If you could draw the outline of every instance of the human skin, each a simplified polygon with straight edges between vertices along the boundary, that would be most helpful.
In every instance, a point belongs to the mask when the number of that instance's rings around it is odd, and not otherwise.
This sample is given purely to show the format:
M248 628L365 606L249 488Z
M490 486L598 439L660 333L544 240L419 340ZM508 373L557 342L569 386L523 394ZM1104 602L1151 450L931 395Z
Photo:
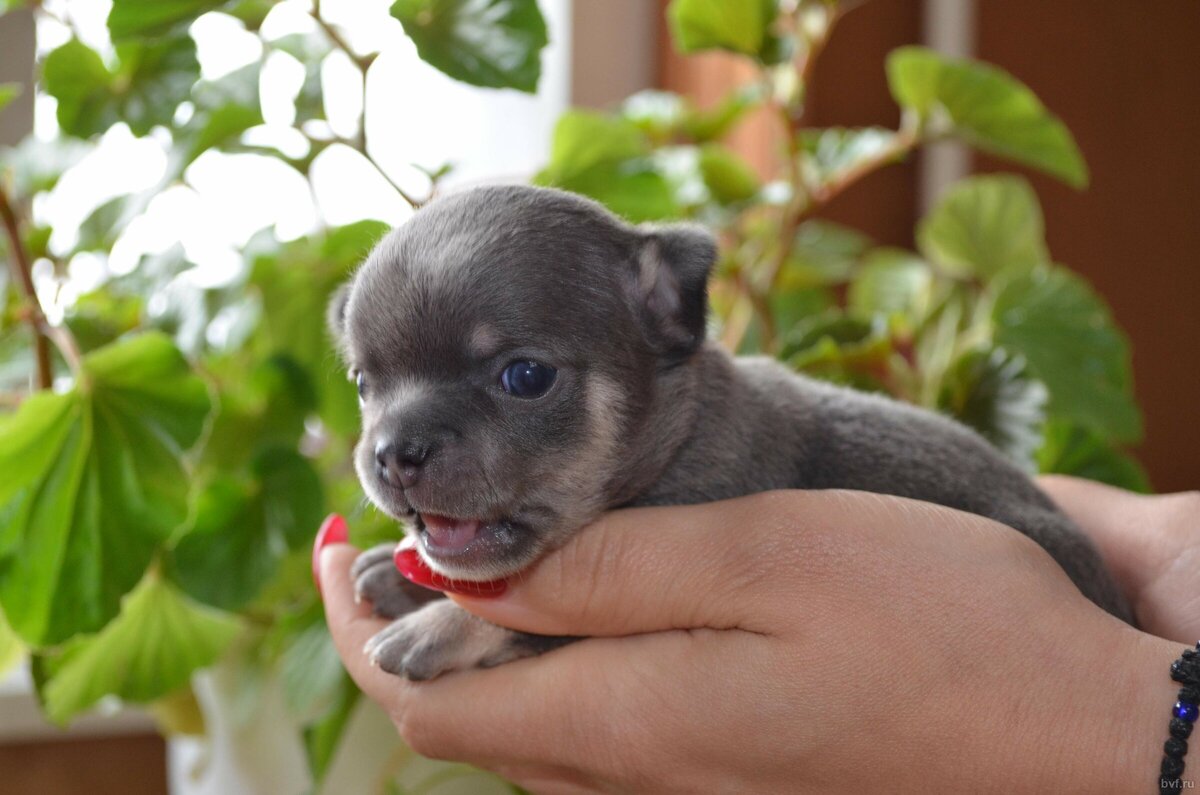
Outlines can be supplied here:
M1080 527L1091 536L1122 589L1130 597L1139 626L1151 634L1185 643L1195 643L1200 637L1200 492L1153 495L1140 495L1083 479L1063 476L1043 476L1038 483Z
M587 639L536 658L413 684L370 667L361 647L385 623L354 602L349 567L357 551L343 544L328 545L320 556L320 576L331 633L348 670L365 693L385 708L403 737L423 755L474 763L538 793L613 792L1153 792L1175 686L1166 673L1182 644L1128 627L1085 600L1047 554L1025 537L989 520L926 503L860 492L772 492L706 505L611 512L512 582L502 598L485 600L452 597L477 615L513 628L536 633L587 635ZM1145 608L1169 637L1183 639L1189 624L1171 618L1169 592L1146 582ZM1075 516L1089 497L1060 482L1051 493ZM1194 578L1173 593L1196 595ZM1143 505L1141 527L1156 526Z

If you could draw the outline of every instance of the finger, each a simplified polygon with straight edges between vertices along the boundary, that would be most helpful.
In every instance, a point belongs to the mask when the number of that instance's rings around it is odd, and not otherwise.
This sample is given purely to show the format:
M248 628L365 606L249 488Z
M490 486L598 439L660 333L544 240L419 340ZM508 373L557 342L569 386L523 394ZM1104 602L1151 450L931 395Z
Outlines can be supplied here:
M598 792L634 760L614 760L600 749L619 748L643 722L624 705L635 684L613 681L635 672L628 655L640 655L677 671L697 665L697 655L688 649L690 636L682 633L615 640L586 641L534 659L518 661L492 669L444 676L431 682L413 684L370 665L362 651L365 642L388 623L371 615L369 606L354 602L350 568L359 551L345 544L331 544L320 551L318 565L328 626L339 654L355 683L391 716L400 733L415 751L430 758L451 759L506 773L509 778L547 792ZM644 747L654 734L646 729Z
M1150 498L1107 485L1076 477L1055 475L1039 477L1039 484L1068 516L1092 539L1120 587L1127 593L1135 594L1143 588L1146 572L1156 569L1157 545L1149 543L1152 527L1147 521L1147 502Z
M450 593L460 604L485 619L520 630L541 634L625 635L669 629L699 627L734 628L747 618L731 580L743 583L755 557L744 546L757 544L756 536L768 534L762 510L757 510L753 527L743 514L750 509L737 500L700 506L632 509L610 513L574 535L566 545L544 556L535 565L510 580L507 592L499 598L484 600Z
M369 606L354 601L351 568L360 551L346 544L331 544L318 552L318 568L327 621L335 646L348 672L362 691L394 718L402 734L411 737L413 722L402 719L408 710L407 699L420 687L371 665L363 651L363 645L389 622L373 616ZM496 753L494 746L486 756L475 750L468 738L486 734L505 734L505 728L463 720L475 733L454 730L453 738L464 742L447 743L440 740L439 729L447 724L460 725L455 712L470 708L470 702L457 702L444 707L434 699L417 699L421 708L412 712L420 718L423 731L416 737L430 737L421 750L429 757L472 761L501 773L506 779L526 784L541 792L598 792L600 788L589 785L588 780L556 759L547 763L514 765L512 754ZM551 758L548 749L539 748L539 758Z
M1194 493L1143 495L1073 477L1052 476L1040 478L1040 484L1062 508L1093 540L1118 584L1133 602L1139 625L1155 634L1188 642L1197 623L1186 618L1198 614L1192 606L1200 606L1200 598L1184 573L1195 570L1188 558L1200 526L1200 498Z
M318 561L322 596L324 603L327 624L337 650L348 673L366 694L387 708L398 696L398 689L404 682L371 665L363 649L367 641L389 623L385 620L374 617L368 604L355 602L350 567L360 551L347 544L331 544L321 550Z
M537 634L606 636L689 628L740 629L772 635L778 616L773 610L795 611L793 606L819 594L822 583L856 569L863 554L872 554L882 536L954 525L955 530L988 522L965 514L951 523L944 515L959 513L925 503L857 492L822 491L818 492L779 491L702 505L636 509L613 512L581 531L515 579L502 597L485 600L451 594L462 607L494 623ZM937 533L906 535L904 543L943 543Z
M625 791L622 781L641 780L649 771L679 769L684 760L704 756L678 739L678 733L665 731L662 711L647 709L649 703L669 703L688 696L665 691L675 688L694 697L704 679L733 659L753 666L770 640L741 632L706 633L667 632L628 638L592 638L544 655L488 669L445 676L408 689L393 717L402 736L414 750L427 757L463 761L490 769L553 771L553 778L586 788L594 782L608 783L601 789ZM707 706L717 714L735 708L734 701L745 696L732 692L706 693ZM647 682L659 683L653 693L645 692Z

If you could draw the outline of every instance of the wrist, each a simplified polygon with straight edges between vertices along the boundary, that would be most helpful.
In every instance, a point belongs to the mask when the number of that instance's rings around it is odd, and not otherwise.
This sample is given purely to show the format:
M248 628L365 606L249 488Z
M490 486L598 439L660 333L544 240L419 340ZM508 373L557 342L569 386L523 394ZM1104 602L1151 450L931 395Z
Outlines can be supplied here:
M981 792L1156 793L1170 713L1179 686L1170 679L1170 666L1183 650L1181 644L1142 633L1083 603L1078 610L1048 610L1054 620L1027 621L1023 638L1009 636L1008 661L1001 671L975 683L972 695L947 693L957 706L933 705L936 713L968 715L970 721L943 737L944 749L938 759L939 769L961 791Z
M1042 736L1044 745L1043 786L1058 791L1156 793L1171 707L1179 687L1169 677L1170 666L1182 650L1180 644L1120 626L1096 635L1072 682L1064 683L1062 695L1044 717Z
M987 793L1034 792L1092 792L1156 793L1170 713L1179 686L1170 679L1170 667L1184 646L1135 630L1079 599L1079 609L1044 608L1040 616L1030 613L1018 633L999 628L973 654L982 663L976 668L969 657L963 658L939 690L905 716L905 728L892 731L899 741L883 746L887 756L879 763L889 771L888 791L928 792L933 781L939 790ZM974 669L967 678L960 675L967 667ZM1004 658L998 666L986 657Z

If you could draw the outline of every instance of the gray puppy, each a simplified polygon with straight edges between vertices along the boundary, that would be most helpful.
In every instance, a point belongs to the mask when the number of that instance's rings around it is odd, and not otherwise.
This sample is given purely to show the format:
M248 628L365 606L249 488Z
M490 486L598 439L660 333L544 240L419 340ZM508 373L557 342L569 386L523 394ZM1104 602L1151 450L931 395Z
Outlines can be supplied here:
M554 190L509 186L477 189L436 200L383 240L330 305L329 322L361 392L363 432L355 453L356 468L367 494L385 513L415 526L421 555L435 571L456 579L482 581L516 574L606 510L622 506L686 504L725 499L767 490L844 488L917 498L989 517L1021 531L1048 551L1089 599L1128 622L1131 612L1091 545L1030 480L973 431L946 418L881 397L809 380L766 358L733 358L706 339L707 279L717 254L713 237L696 225L630 226L592 201ZM392 544L365 551L353 567L359 597L371 600L377 613L396 620L369 642L366 652L384 670L413 679L427 679L449 671L497 664L550 649L570 639L536 637L493 626L403 580L392 565Z

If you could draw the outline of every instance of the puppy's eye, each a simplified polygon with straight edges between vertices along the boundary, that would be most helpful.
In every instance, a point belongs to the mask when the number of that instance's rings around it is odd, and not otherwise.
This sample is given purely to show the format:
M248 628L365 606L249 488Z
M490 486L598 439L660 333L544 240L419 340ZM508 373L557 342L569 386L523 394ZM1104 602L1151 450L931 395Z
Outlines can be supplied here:
M367 388L367 384L365 376L363 372L359 371L355 374L355 382L360 400L365 399Z
M554 383L556 376L556 369L533 361L526 360L511 362L501 375L501 383L504 391L511 395L522 398L536 398L545 394Z

